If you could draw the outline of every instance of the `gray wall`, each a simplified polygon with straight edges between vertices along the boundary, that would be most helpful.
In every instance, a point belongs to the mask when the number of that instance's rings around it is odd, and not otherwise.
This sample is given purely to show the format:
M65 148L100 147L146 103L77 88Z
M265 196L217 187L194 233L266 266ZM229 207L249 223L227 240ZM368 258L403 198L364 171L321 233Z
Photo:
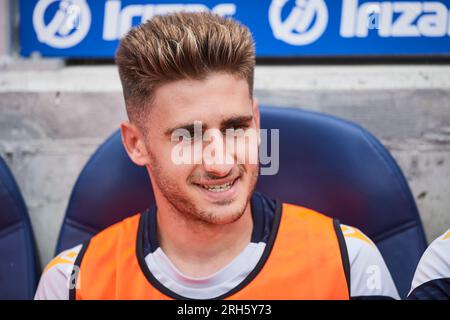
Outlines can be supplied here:
M6 56L10 54L11 46L11 36L10 7L10 3L5 0L0 0L0 61L6 58Z
M450 102L450 65L416 66L309 66L257 67L255 88L260 104L309 109L335 115L359 123L373 133L387 146L402 168L414 193L429 240L433 239L450 227ZM117 128L119 122L125 118L125 114L120 85L115 67L61 67L58 62L42 62L38 64L28 61L25 66L21 64L0 68L0 153L10 166L21 188L32 219L42 263L46 264L52 257L58 233L70 192L79 173L86 161L99 144Z

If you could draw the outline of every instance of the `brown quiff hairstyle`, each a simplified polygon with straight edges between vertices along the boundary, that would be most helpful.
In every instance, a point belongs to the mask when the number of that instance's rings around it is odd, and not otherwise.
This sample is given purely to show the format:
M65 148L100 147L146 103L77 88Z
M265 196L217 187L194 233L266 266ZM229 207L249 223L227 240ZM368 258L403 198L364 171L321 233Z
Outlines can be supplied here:
M152 92L156 86L173 81L187 79L202 80L214 72L224 72L246 80L252 97L255 61L255 52L253 39L248 28L230 18L225 18L212 13L203 12L199 13L178 13L155 16L143 24L131 30L121 41L116 54L116 61L122 85L129 120L138 123L147 113L145 109L152 103Z

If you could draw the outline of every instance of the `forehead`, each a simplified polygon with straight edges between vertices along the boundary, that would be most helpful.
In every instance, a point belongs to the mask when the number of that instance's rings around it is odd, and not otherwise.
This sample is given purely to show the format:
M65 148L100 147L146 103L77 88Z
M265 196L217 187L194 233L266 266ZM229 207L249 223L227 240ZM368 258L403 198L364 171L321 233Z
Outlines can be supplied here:
M161 86L155 89L151 117L160 125L166 127L180 123L199 121L209 126L213 126L230 117L241 115L252 115L252 102L247 81L229 74L217 73L209 76L203 80L181 80L168 83Z

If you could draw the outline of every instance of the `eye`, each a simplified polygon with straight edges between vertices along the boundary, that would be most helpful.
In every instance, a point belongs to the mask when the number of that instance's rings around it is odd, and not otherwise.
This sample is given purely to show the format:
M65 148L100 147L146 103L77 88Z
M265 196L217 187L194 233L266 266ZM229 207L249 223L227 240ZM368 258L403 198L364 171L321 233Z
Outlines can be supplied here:
M244 125L240 125L232 127L227 128L223 130L223 134L225 135L229 134L228 135L235 137L239 137L245 134L245 132L249 127L248 125L242 124ZM226 132L229 131L229 133Z
M180 129L173 132L171 136L171 141L176 142L189 142L193 140L194 140L194 133L189 130L184 129Z
M235 131L236 130L240 129L245 130L249 128L249 125L245 124L235 127Z
M190 130L184 130L182 134L180 134L178 142L192 143L197 141L201 141L203 136L204 132L201 133L196 135L194 129Z
M193 135L188 132L186 132L179 136L179 140L182 141L189 141L193 140Z
M244 124L243 125L233 126L234 127L229 127L223 130L223 131L225 134L227 130L231 130L231 132L234 132L238 130L244 130L244 131L249 128L249 126Z

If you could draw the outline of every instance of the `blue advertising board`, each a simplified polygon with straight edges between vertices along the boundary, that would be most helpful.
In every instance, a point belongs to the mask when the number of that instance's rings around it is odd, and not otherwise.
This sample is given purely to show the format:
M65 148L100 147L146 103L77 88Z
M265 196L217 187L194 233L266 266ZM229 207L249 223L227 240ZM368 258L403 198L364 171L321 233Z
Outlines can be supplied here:
M156 1L145 0L20 0L20 35L21 55L28 56L35 52L44 56L82 58L113 58L119 40L130 28L143 22L155 15L176 11L203 11L208 10L223 16L233 17L249 27L256 41L256 52L258 57L306 57L367 56L450 55L450 0L430 1L420 1L314 0L163 0Z

